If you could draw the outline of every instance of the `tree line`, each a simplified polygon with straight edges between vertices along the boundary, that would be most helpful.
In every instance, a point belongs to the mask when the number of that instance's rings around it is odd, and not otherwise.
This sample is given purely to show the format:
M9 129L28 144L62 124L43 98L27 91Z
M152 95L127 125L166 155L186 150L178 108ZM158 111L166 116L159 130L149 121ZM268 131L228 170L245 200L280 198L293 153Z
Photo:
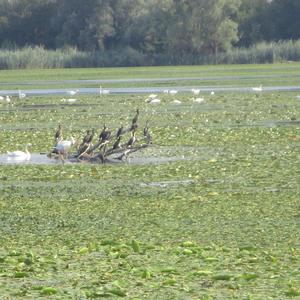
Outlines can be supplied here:
M0 49L16 49L28 46L39 46L49 50L75 48L81 51L113 53L124 51L141 54L145 57L158 55L171 57L213 55L220 53L225 53L235 47L249 47L263 41L296 40L300 38L300 0L294 0L126 0L0 0Z

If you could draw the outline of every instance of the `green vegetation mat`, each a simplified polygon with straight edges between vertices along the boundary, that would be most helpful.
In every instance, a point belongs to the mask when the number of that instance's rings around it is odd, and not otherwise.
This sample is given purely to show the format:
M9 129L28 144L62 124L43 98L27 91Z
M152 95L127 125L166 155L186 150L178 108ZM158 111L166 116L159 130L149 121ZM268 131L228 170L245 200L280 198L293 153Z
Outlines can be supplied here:
M300 127L299 123L300 101L294 93L228 94L217 94L213 96L204 93L204 103L193 103L192 94L177 94L176 98L183 102L180 106L172 104L173 97L169 95L158 95L162 101L158 106L145 103L145 96L117 95L90 96L78 95L76 104L62 103L58 97L32 97L21 101L13 98L13 105L1 105L0 110L0 153L4 154L8 150L22 149L27 142L32 142L32 153L49 152L53 143L53 136L59 122L63 125L65 138L72 136L81 139L88 128L95 128L99 133L105 121L114 131L121 125L129 124L137 107L141 111L139 137L145 122L148 118L154 145L137 155L144 157L171 157L179 159L168 163L135 165L130 163L110 165L69 164L61 165L0 165L0 299L97 299L102 297L116 299L299 299L300 295L300 167Z
M223 65L211 66L185 66L151 67L111 68L95 68L88 69L84 68L62 69L28 70L2 70L0 73L0 90L32 89L61 88L66 88L99 87L99 83L71 82L73 80L102 80L102 86L107 88L126 87L136 87L187 86L203 87L212 86L240 86L249 87L256 86L260 84L267 86L299 85L300 71L300 63L294 62L292 63L256 65L235 65L227 66ZM152 81L130 82L130 80L139 79L159 79L159 81ZM124 80L127 82L119 82L115 80ZM112 80L112 82L105 82L105 80Z

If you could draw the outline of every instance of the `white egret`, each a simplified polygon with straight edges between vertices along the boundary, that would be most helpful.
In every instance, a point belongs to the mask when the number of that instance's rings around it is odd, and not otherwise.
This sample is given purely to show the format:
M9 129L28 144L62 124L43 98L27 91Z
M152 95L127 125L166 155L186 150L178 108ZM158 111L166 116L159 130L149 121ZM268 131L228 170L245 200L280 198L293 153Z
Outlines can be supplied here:
M58 142L54 148L56 151L62 154L66 154L69 150L75 143L76 142L74 138L72 137L71 136L70 140L62 140Z

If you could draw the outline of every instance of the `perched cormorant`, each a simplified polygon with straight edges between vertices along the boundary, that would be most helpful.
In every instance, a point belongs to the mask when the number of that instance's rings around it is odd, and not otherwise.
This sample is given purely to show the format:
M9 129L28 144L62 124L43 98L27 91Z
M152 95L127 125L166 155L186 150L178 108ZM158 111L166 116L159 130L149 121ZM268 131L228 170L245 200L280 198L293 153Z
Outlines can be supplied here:
M121 125L121 126L118 130L116 135L117 139L119 137L123 134L123 125Z
M139 116L139 109L137 109L136 112L136 114L132 120L132 124L136 124L138 120Z
M148 126L149 122L147 119L143 132L144 137L147 139L148 144L151 143L152 143L152 139L150 134L149 132L149 128Z
M146 138L147 134L149 134L148 129L149 131L148 123L149 125L149 120L147 120L144 128L143 133Z
M122 136L119 136L115 142L113 146L113 150L121 148L120 147L120 141Z
M132 134L131 138L129 140L126 145L128 147L134 146L132 145L136 142L135 131L133 131Z
M130 128L129 131L136 131L138 127L138 124L137 123L133 123Z
M58 128L56 132L54 138L55 136L55 141L56 143L63 139L62 132L62 127L60 123L58 126Z
M109 139L111 135L111 131L109 130L108 129L105 123L103 129L101 132L99 136L99 140L103 142L109 140Z
M87 130L87 133L83 140L83 143L87 143L88 144L92 142L95 132L94 128L93 130L92 128L92 132L89 130Z

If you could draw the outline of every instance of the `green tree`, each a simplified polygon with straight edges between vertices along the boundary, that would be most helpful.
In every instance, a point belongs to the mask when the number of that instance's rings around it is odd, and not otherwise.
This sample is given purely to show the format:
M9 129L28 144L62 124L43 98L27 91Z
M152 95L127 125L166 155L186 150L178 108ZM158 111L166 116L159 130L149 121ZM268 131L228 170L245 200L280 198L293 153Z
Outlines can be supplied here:
M205 54L211 54L220 51L227 51L238 38L237 33L237 25L234 21L233 18L237 11L240 4L240 0L212 0L208 1L204 0L173 0L173 8L171 11L171 20L167 35L168 48L170 52L174 51L180 53Z
M242 0L242 3L238 12L237 17L239 36L239 41L236 45L247 47L258 42L263 41L265 33L263 29L267 12L270 7L270 1L266 0ZM269 24L273 21L269 20L267 21Z
M262 31L263 29L265 39L270 40L277 40L300 39L300 17L299 19L300 11L300 0L274 0L269 3L269 8L264 17L265 22L262 25Z

